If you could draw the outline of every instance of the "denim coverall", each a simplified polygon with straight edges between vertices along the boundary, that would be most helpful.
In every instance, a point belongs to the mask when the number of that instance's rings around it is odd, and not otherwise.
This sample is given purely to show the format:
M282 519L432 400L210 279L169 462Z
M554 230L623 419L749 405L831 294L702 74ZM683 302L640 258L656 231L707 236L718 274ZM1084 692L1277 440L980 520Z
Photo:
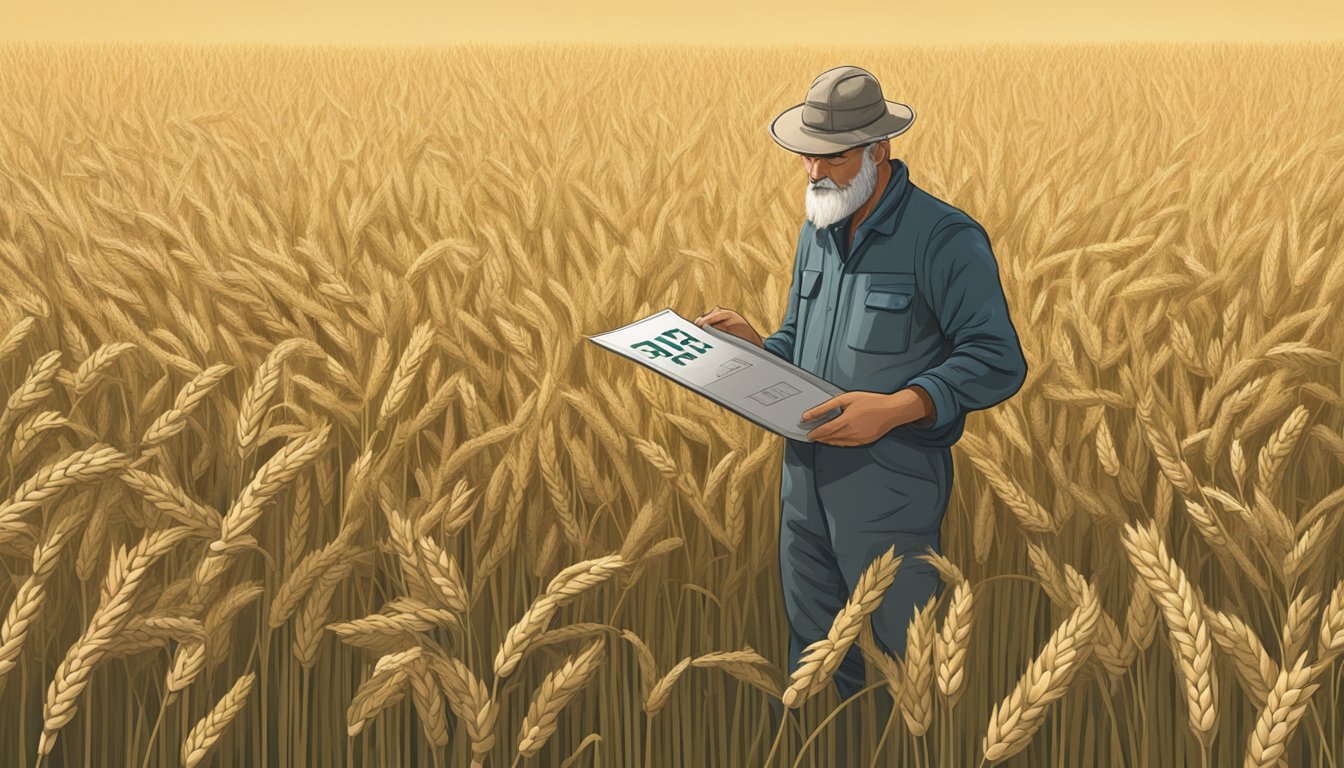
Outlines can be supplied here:
M925 389L933 401L937 418L929 427L899 426L869 445L848 447L787 439L781 478L780 569L790 633L789 672L796 670L803 647L825 636L865 566L892 546L905 557L888 592L872 616L877 642L895 657L904 655L907 627L915 609L943 588L935 569L915 557L928 545L938 552L940 527L953 481L951 446L962 434L966 411L990 407L1013 395L1022 385L1027 367L1006 303L988 236L970 216L912 184L904 161L888 160L892 174L877 206L859 226L848 254L843 249L848 219L821 230L806 221L798 239L791 291L782 327L763 341L767 350L844 389L891 393L914 384ZM864 661L856 644L843 660L833 680L843 700L865 685Z

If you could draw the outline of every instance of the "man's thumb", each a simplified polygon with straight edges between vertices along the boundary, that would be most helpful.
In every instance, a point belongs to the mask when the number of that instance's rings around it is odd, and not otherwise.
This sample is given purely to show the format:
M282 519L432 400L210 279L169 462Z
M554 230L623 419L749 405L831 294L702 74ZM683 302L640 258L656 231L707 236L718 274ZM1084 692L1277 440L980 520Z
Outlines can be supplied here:
M848 401L847 395L850 393L842 393L831 398L803 412L801 421L810 421L820 417L834 408L845 405Z

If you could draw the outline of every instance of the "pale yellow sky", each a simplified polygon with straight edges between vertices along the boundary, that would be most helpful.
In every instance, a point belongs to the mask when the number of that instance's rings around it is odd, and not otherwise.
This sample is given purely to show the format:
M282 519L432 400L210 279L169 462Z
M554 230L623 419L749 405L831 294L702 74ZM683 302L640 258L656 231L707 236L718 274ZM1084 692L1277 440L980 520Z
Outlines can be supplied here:
M193 0L148 0L134 3L93 0L0 0L0 40L76 40L423 44L427 43L564 41L581 42L670 42L726 45L791 43L850 44L1152 40L1248 40L1271 41L1344 39L1344 0L1127 0L1102 4L1086 0L979 0L873 3L803 2L799 0L679 0L648 4L633 0L516 0L512 2L431 2L427 0L384 0L372 2L297 0L233 0L224 3Z

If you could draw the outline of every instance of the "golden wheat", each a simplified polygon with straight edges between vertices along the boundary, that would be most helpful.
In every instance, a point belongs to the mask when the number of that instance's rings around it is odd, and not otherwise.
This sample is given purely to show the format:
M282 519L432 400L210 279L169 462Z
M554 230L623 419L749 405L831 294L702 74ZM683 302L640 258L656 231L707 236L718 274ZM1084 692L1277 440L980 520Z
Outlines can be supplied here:
M790 676L789 685L782 698L786 707L795 708L825 687L857 637L869 614L877 608L894 579L903 557L896 555L893 547L879 555L866 565L845 604L837 614L826 636L808 645L803 651L796 668Z
M201 763L242 709L250 697L256 677L255 673L249 672L239 677L229 690L216 704L191 730L184 741L181 751L181 759L185 768L192 768Z
M603 659L605 648L605 639L600 637L578 654L568 658L560 668L551 673L542 681L522 722L518 743L518 753L524 757L531 757L539 750L555 731L559 713L584 687Z
M1001 761L1023 750L1044 721L1047 707L1066 693L1073 677L1089 655L1100 608L1094 592L1090 590L1088 597L1051 636L1008 697L993 707L982 746L985 760L991 762Z
M1126 525L1123 543L1135 570L1144 581L1166 621L1177 670L1184 682L1189 727L1207 748L1215 732L1218 714L1218 681L1213 664L1210 636L1202 600L1179 567L1169 555L1154 526Z
M782 441L649 373L594 352L582 336L657 310L735 306L764 334L784 314L799 218L796 156L724 134L763 124L812 68L809 51L720 52L655 50L288 51L0 46L0 91L15 117L0 124L0 362L8 462L0 470L0 553L12 578L0 638L0 681L46 679L52 639L66 650L50 686L6 685L0 740L19 762L118 764L205 763L212 748L250 765L275 748L285 763L434 759L446 764L505 764L525 751L635 765L760 762L745 687L783 700L787 626L773 569ZM954 589L940 628L923 605L902 664L881 649L861 616L856 637L871 678L905 703L906 725L881 735L897 763L932 752L944 764L970 764L980 735L986 758L1139 764L1331 763L1340 703L1312 686L1344 650L1337 550L1341 464L1338 297L1344 290L1337 226L1344 153L1328 82L1342 50L1336 45L872 52L875 73L899 64L901 89L954 130L914 131L892 143L918 185L968 211L993 235L1000 275L1032 372L1017 396L967 420L940 550L922 554ZM627 640L647 720L621 719L633 680L594 673L558 729L559 682L530 716L517 686L536 684L527 653L616 637ZM618 588L556 596L536 587L608 551L620 557ZM809 744L791 760L825 763L832 719L808 712ZM1030 663L1016 711L995 700L1003 666ZM1212 646L1235 670L1250 706L1219 697ZM216 669L240 677L202 720L190 684L214 689ZM1168 629L1176 682L1146 652L1161 621ZM575 90L572 78L600 56L613 87ZM1170 720L1185 706L1193 732L1142 739L1141 728ZM74 738L51 750L85 693L93 693ZM161 718L134 705L162 673ZM1046 638L1042 619L1059 610L1073 635ZM1018 70L1037 73L1008 91L977 93ZM383 657L365 683L351 677L369 649ZM1163 120L1112 119L1139 102ZM1274 140L1225 115L1270 120ZM1063 716L1032 744L1050 700ZM174 538L166 557L143 547L152 535ZM260 714L221 716L255 694ZM1323 728L1300 727L1307 698ZM353 743L376 715L388 729ZM1109 694L1107 718L1083 716ZM932 682L946 706L932 723ZM1201 86L1231 74L1236 90ZM1100 690L1068 682L1099 674ZM1128 601L1124 627L1107 612Z

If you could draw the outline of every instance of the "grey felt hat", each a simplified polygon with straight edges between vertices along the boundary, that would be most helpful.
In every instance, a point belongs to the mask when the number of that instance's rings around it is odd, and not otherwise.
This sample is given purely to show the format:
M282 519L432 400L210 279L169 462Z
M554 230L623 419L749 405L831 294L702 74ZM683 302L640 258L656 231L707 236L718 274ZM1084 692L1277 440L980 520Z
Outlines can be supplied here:
M905 104L884 99L880 84L870 72L855 66L838 66L822 73L813 82L803 103L784 111L773 120L768 129L772 138L783 147L797 153L812 155L834 154L866 143L896 136L908 129L915 117L913 109Z

